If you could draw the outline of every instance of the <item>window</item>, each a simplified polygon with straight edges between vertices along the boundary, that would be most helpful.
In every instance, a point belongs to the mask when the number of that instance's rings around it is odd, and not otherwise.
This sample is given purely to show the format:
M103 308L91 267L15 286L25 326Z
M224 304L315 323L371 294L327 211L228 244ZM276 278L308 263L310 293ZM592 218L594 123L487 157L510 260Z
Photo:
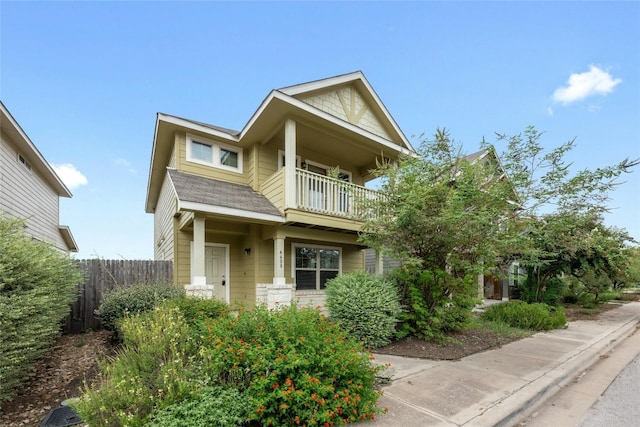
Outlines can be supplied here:
M235 172L242 173L242 150L225 144L212 141L203 138L187 135L187 161L201 164Z
M31 170L31 164L20 154L18 154L18 160L27 170Z
M293 265L293 274L295 278L296 286L296 290L316 290L325 289L327 281L339 275L341 267L341 250L337 248L324 247L307 245L293 245L294 260Z
M211 163L212 161L212 146L208 144L203 143L196 141L191 141L191 155L192 159L195 159Z
M238 168L238 153L233 151L228 150L221 148L220 151L220 163L223 165L235 168Z
M282 150L278 150L278 169L279 169L283 168L286 164L285 156L285 152ZM297 155L296 158L296 167L299 168L301 167L301 156Z

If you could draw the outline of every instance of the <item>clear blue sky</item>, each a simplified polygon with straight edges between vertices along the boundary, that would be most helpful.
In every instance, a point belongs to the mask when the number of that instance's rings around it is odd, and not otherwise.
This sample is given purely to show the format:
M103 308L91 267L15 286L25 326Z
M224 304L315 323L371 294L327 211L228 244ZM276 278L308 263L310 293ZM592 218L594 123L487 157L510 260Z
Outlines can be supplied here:
M361 69L405 134L417 145L413 137L445 126L469 153L477 150L483 136L491 141L495 132L515 134L532 124L546 133L542 143L552 148L576 136L577 147L569 156L576 169L614 164L627 157L640 158L640 2L281 2L0 2L0 98L50 163L77 172L75 182L61 171L75 197L61 201L61 223L69 225L80 247L78 258L94 257L144 259L153 258L153 219L144 206L156 112L163 112L228 128L241 129L270 90ZM636 170L614 194L606 224L626 228L635 238L640 239L640 170Z

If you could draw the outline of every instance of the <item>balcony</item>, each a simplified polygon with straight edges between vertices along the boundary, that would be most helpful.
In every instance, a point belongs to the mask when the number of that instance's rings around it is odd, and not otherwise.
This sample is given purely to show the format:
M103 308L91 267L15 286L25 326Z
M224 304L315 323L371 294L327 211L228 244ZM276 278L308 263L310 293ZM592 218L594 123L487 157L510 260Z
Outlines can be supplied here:
M348 182L296 168L295 185L296 183L294 206L288 207L305 212L330 216L348 220L365 221L371 214L366 202L379 198L381 193ZM285 210L285 205L284 187L285 183L283 168L269 178L262 186L262 192L278 209Z
M300 169L296 169L296 205L297 209L321 214L359 220L364 220L368 215L365 201L375 199L380 196L376 191L341 180L321 175Z

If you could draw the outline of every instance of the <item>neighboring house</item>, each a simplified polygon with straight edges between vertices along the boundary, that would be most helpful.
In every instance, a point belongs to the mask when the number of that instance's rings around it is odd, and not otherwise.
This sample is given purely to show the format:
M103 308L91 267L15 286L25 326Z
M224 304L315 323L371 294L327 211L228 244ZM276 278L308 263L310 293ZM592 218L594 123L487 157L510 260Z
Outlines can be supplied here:
M215 297L230 303L239 302L247 305L264 302L271 306L297 300L303 305L323 305L325 282L337 275L366 268L364 247L358 243L358 232L362 227L359 199L378 196L376 192L363 187L373 177L370 172L381 158L396 160L399 156L414 153L413 148L362 73L357 72L271 91L239 132L162 113L157 114L146 200L146 212L154 214L154 246L156 260L173 260L175 281L192 294Z
M7 109L0 101L0 133L1 137L0 154L0 214L6 218L25 218L25 235L35 240L44 241L65 252L77 252L78 248L69 227L59 224L59 197L72 197L71 193Z

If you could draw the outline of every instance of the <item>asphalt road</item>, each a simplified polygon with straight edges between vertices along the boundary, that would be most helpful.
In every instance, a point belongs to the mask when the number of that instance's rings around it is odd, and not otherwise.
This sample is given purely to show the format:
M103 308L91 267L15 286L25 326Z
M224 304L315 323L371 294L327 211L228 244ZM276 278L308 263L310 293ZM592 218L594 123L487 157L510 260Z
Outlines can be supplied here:
M583 427L624 427L640 425L640 355L637 355L629 365L627 365L606 390L600 399L594 403L585 414L583 420L578 426Z
M521 421L513 427L623 427L640 426L640 329L635 333L620 343L609 353L600 356L600 361L576 377L572 383L538 407L528 411Z

